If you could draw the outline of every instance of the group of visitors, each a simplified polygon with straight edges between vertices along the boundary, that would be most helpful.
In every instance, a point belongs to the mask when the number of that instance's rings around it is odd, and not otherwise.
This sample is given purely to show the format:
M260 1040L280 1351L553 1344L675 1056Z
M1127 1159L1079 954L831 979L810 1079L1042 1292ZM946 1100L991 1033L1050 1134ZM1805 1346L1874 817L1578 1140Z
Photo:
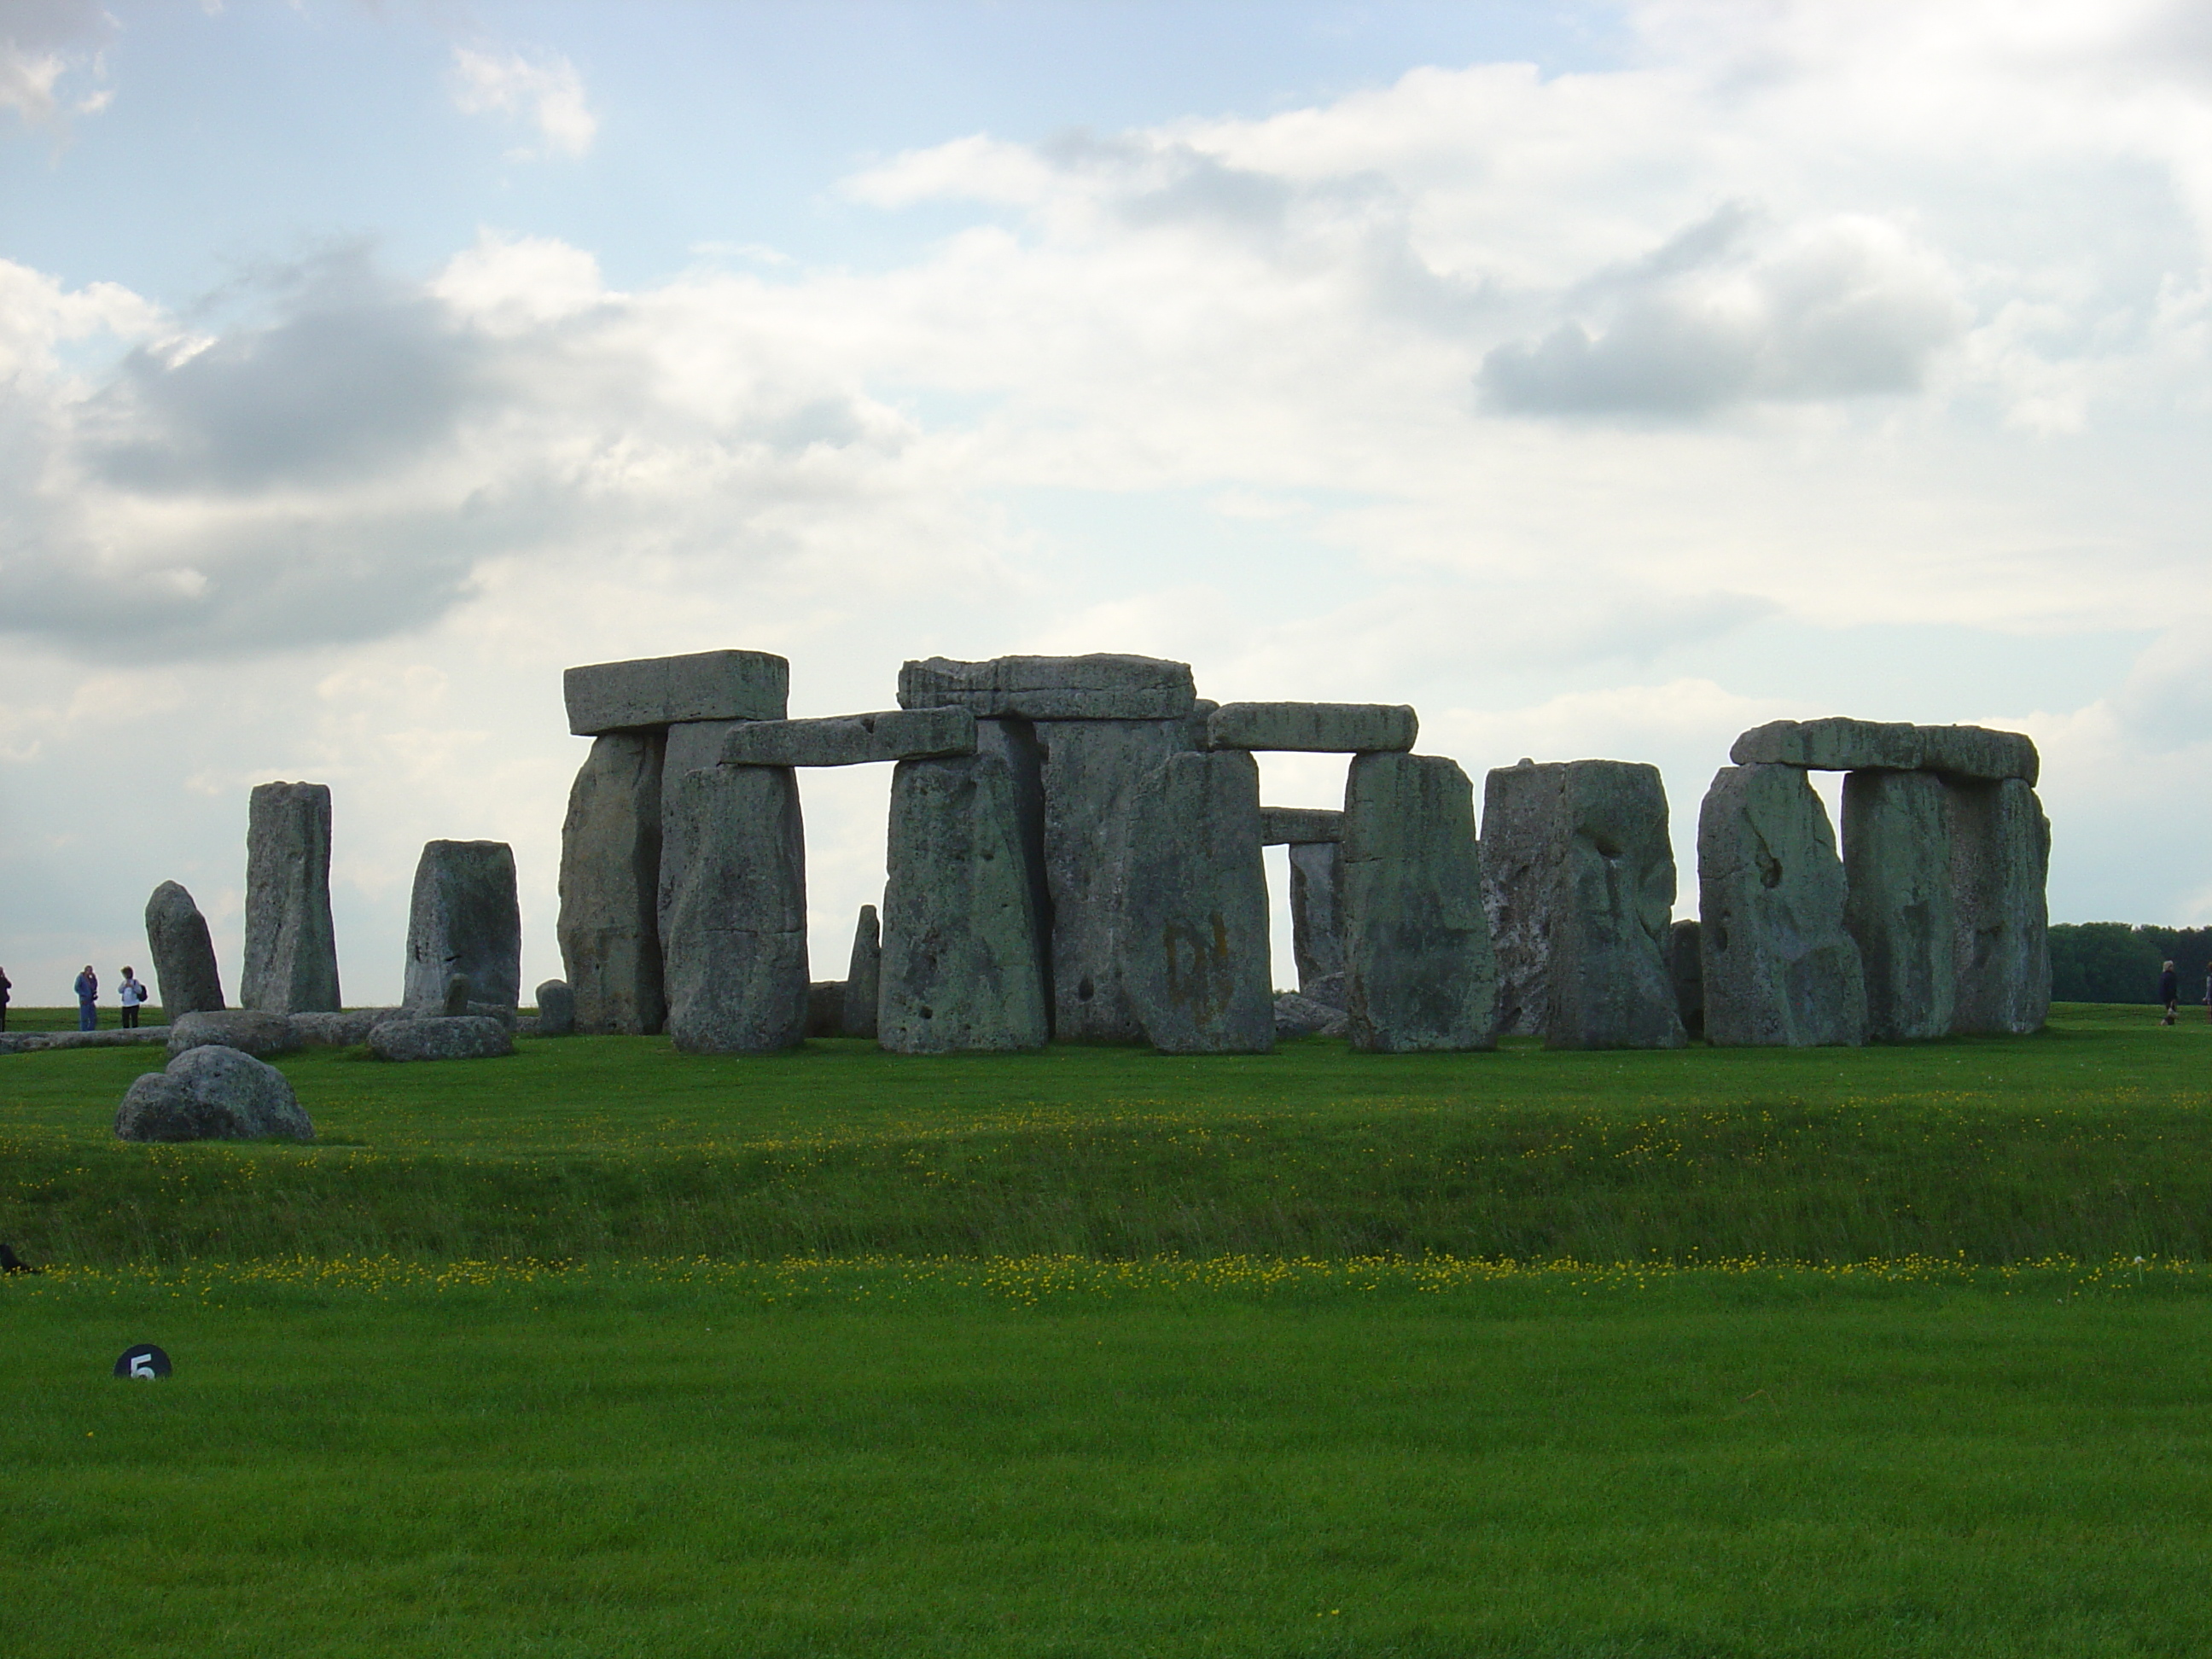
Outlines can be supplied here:
M144 982L137 979L132 966L123 967L116 996L121 1006L121 1024L124 1029L136 1029L139 1026L141 1008L151 997ZM98 1028L98 1008L99 979L92 964L87 964L76 980L74 988L78 1002L80 1030L90 1031ZM7 1030L7 1014L13 987L3 968L0 968L0 1033Z

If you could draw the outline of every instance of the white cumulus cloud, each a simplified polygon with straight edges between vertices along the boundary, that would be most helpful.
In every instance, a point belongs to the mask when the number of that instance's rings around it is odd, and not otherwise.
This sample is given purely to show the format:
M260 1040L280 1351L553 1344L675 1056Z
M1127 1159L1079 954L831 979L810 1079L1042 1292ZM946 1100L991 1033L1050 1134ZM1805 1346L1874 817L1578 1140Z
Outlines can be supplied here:
M458 46L453 48L455 106L465 113L507 115L534 123L543 144L542 155L579 158L589 152L599 125L589 105L580 75L564 55L536 59L522 54L478 52Z

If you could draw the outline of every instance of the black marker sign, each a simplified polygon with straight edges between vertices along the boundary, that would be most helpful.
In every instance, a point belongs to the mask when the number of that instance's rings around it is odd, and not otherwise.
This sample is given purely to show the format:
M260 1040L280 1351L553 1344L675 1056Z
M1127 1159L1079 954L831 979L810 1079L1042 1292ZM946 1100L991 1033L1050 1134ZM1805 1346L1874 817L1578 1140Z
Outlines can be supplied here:
M112 1374L115 1377L153 1380L170 1377L173 1368L169 1357L157 1346L139 1343L126 1350L115 1363Z

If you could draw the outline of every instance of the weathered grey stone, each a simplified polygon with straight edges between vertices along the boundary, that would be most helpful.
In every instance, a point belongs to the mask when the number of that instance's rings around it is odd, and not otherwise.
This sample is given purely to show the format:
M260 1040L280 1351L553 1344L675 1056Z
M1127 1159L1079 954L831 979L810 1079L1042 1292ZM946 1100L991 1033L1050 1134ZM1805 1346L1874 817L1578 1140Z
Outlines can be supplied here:
M974 663L937 658L904 663L900 673L898 699L902 708L961 707L981 717L1017 717L1036 720L1140 720L1189 715L1197 702L1189 665L1130 655L1101 653L1074 657L1010 656Z
M1857 948L1844 927L1846 884L1826 810L1802 769L1790 764L1757 764L1721 769L1702 803L1698 841L1702 969L1707 1042L1722 1046L1808 1046L1861 1043L1866 1030L1865 992Z
M1923 726L1917 728L1922 744L1921 766L1925 769L1960 778L1996 781L2015 779L2033 787L2039 777L2039 757L2033 740L2024 734L1968 726Z
M811 981L804 1036L808 1038L830 1038L850 1035L844 1030L843 1013L848 987L844 981Z
M1049 1034L1030 877L1022 854L1020 814L1010 769L999 754L900 762L893 776L887 850L888 876L882 927L878 1040L887 1051L910 1054L1033 1048L1045 1044Z
M1868 1036L1876 1041L1899 1041L1942 1036L1951 1030L1956 988L1950 843L1944 782L1931 773L1863 770L1845 776L1843 800L1843 853L1847 885L1845 924L1858 948L1865 984Z
M664 808L690 848L673 895L665 947L670 1035L678 1048L698 1052L768 1053L803 1041L808 1004L804 832L795 775L786 768L718 766L683 772Z
M434 1006L442 1017L456 1018L469 1015L471 1000L470 979L464 974L454 974L447 978L442 1000L437 1003L423 1002L410 1005L420 1012L426 1012Z
M1705 1015L1699 921L1692 918L1674 921L1671 930L1670 965L1678 1013L1687 1037L1692 1040L1703 1040Z
M276 1139L312 1142L315 1129L285 1077L275 1068L235 1048L202 1045L174 1057L163 1073L143 1074L130 1088L118 1110L114 1132L119 1139L139 1142Z
M2050 847L2050 827L2032 787L2020 778L1984 782L1948 779L1945 796L1951 849L1955 999L1952 1029L1959 1033L2025 1035L2040 1029L2047 1018L2051 980L2047 933L2046 885Z
M830 767L969 754L976 750L975 715L963 708L928 708L826 718L740 723L730 732L719 758L723 763Z
M1777 720L1741 733L1730 749L1730 762L1738 765L1778 763L1811 769L1850 770L1868 769L1915 769L1921 764L1922 729L1907 723L1881 723L1838 716L1806 721Z
M881 935L877 907L865 904L860 908L849 961L840 1023L844 1036L872 1040L878 1036L881 955Z
M1298 702L1235 702L1221 705L1208 719L1206 740L1210 749L1347 753L1411 750L1417 737L1419 722L1413 708L1399 705Z
M1482 849L1486 905L1498 966L1500 1022L1559 1048L1673 1048L1687 1041L1680 1019L1668 958L1675 879L1663 785L1655 767L1601 759L1537 765L1525 760L1516 767L1492 770L1486 781Z
M598 737L573 785L563 828L557 932L566 979L574 994L577 1030L594 1034L650 1034L661 1030L666 1012L658 912L662 819L663 738L656 733Z
M1340 810L1326 809L1268 807L1263 805L1260 815L1262 845L1301 845L1337 842L1341 840L1343 814Z
M1301 986L1298 994L1309 1000L1343 1012L1347 1005L1346 975L1340 971L1310 980Z
M506 1024L490 1018L437 1015L388 1020L374 1026L367 1040L371 1053L379 1059L389 1061L448 1060L496 1057L513 1054L513 1036Z
M574 1006L573 993L565 981L556 979L540 982L534 994L538 1014L534 1035L548 1037L569 1036L574 1031Z
M665 732L661 776L662 815L656 921L665 962L673 898L690 853L686 820L673 809L679 781L685 773L719 764L727 738L750 722L723 720L678 723Z
M1144 1030L1121 987L1118 934L1127 872L1127 803L1135 788L1171 755L1196 750L1195 736L1188 720L1039 722L1036 729L1042 756L1042 849L1050 908L1054 1036L1066 1041L1141 1042Z
M564 674L564 691L572 733L592 736L663 726L679 722L782 719L787 711L788 661L779 656L760 652L726 650L570 667Z
M226 1006L208 925L187 890L174 881L165 881L154 890L145 908L144 921L161 1010L170 1020L188 1013L222 1011Z
M1471 782L1456 763L1445 757L1372 753L1357 757L1348 769L1343 852L1343 913L1348 1033L1354 1048L1382 1052L1488 1049L1496 1041L1496 969L1482 901L1480 854L1476 839Z
M287 1014L254 1010L202 1012L178 1018L171 1023L167 1047L172 1059L200 1046L223 1046L258 1056L290 1053L302 1047L302 1038Z
M1044 751L1037 725L1028 720L1009 717L977 720L977 752L999 756L1006 763L1015 799L1019 844L1036 930L1035 953L1042 970L1048 1029L1056 1024L1053 902L1046 856L1046 813L1043 778Z
M322 784L274 782L254 787L250 799L242 1003L246 1008L279 1012L335 1011L342 1006L328 884L331 821L330 789Z
M1334 842L1291 843L1288 848L1289 903L1292 925L1293 953L1301 992L1310 995L1316 981L1342 975L1345 964L1342 936L1340 846Z
M345 1047L364 1042L374 1027L404 1012L398 1007L373 1007L335 1012L295 1014L289 1018L292 1035L305 1047Z
M1273 1010L1274 1033L1278 1042L1310 1036L1342 1037L1348 1029L1348 1017L1343 1010L1313 1000L1299 993L1285 993L1274 999Z
M507 842L434 840L426 842L420 857L412 890L403 996L404 1005L419 1007L446 1005L451 979L464 978L463 1007L471 1000L512 1010L520 1003L521 928L514 855Z
M0 1033L0 1055L63 1048L143 1046L166 1043L172 1030L167 1024L126 1029L112 1028L86 1031L17 1032Z
M1124 919L1119 933L1123 987L1147 1039L1164 1054L1262 1053L1271 1049L1274 1032L1267 883L1259 837L1258 766L1248 752L1224 751L1171 755L1128 798L1127 836L1129 878L1123 888Z

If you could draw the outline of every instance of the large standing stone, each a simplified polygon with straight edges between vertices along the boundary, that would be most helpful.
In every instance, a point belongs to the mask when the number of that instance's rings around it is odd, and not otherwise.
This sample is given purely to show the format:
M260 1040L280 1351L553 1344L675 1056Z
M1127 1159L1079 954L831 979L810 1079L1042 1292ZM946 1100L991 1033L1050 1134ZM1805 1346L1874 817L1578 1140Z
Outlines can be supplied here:
M187 890L174 881L165 881L155 890L145 908L144 921L161 1010L171 1022L188 1013L222 1011L226 1006L208 925Z
M172 1058L163 1073L143 1074L131 1085L118 1110L114 1133L124 1140L144 1142L273 1139L313 1141L315 1131L287 1079L276 1069L234 1048L201 1045Z
M1866 1000L1858 950L1844 927L1846 883L1826 810L1802 769L1784 763L1721 768L1701 806L1698 843L1703 977L1707 1041L1720 1046L1856 1044L1865 1040Z
M864 905L860 908L844 989L841 1023L842 1035L851 1037L873 1039L878 1036L878 1012L882 945L878 909L874 905Z
M1678 1013L1687 1037L1699 1041L1705 1035L1705 1006L1699 921L1695 919L1675 920L1671 929L1670 964Z
M1048 1028L1056 1023L1053 898L1046 855L1046 811L1043 779L1045 750L1036 723L1018 717L979 718L976 726L977 752L995 755L1006 762L1015 799L1021 855L1030 896L1030 908L1036 928L1036 953L1042 969Z
M908 1054L1034 1048L1048 1039L1044 982L1012 778L1002 757L981 753L972 757L900 762L895 772L890 799L877 1035L884 1049Z
M1301 993L1310 995L1318 981L1340 978L1344 971L1341 904L1341 857L1340 842L1292 842L1288 847L1289 905L1292 925L1293 953Z
M1346 753L1411 750L1418 734L1418 718L1410 706L1293 702L1243 702L1222 705L1207 718L1206 742L1212 749Z
M680 780L685 773L717 765L731 735L748 723L734 720L681 722L670 726L665 732L659 798L662 803L656 924L665 962L667 951L673 898L690 854L686 819L674 809Z
M1050 908L1054 1036L1064 1040L1134 1042L1144 1039L1142 1026L1122 988L1118 938L1127 876L1127 809L1130 797L1171 755L1194 750L1198 744L1191 720L1040 721L1036 729L1042 750L1043 856Z
M1499 967L1501 1024L1510 1009L1514 1030L1542 1036L1556 1048L1672 1048L1685 1042L1669 962L1675 879L1663 786L1656 768L1638 763L1593 760L1493 769L1486 781L1483 852L1486 906Z
M788 664L786 659L766 653L726 650L571 667L564 673L564 694L572 733L595 736L614 732L649 730L680 722L782 719L787 708Z
M514 855L507 842L434 840L424 844L412 891L403 997L404 1006L424 1008L444 1004L449 981L457 975L467 980L467 1001L514 1010L520 1003L521 928Z
M1951 850L1955 1000L1952 1029L1959 1033L2025 1035L2040 1029L2047 1017L2051 981L2047 933L2046 884L2050 846L2050 828L2032 787L2018 778L1993 782L1946 780Z
M254 787L250 802L242 1006L272 1012L335 1012L342 1006L329 890L331 815L330 790L322 784L274 782Z
M1482 899L1480 854L1476 838L1471 781L1455 763L1445 757L1375 753L1357 757L1348 768L1343 839L1343 915L1349 1036L1356 1048L1384 1052L1488 1049L1496 1041L1496 969Z
M574 994L576 1030L589 1034L650 1034L661 1030L665 1014L662 954L657 915L662 831L663 739L658 732L599 736L574 782L563 828L557 933L567 980Z
M1123 986L1146 1037L1164 1053L1264 1053L1272 1048L1274 1032L1267 884L1260 840L1258 768L1249 752L1224 751L1172 755L1133 791L1128 800L1128 869L1120 939Z
M548 1037L569 1036L574 1031L574 1006L573 992L563 980L553 979L539 983L534 994L538 1014L537 1035Z
M767 1053L802 1042L809 1005L803 824L795 775L786 768L714 766L682 773L665 808L680 822L690 852L672 900L665 951L669 1032L678 1048L704 1052Z
M1881 1042L1940 1037L1951 1030L1956 987L1950 841L1944 783L1937 775L1925 772L1851 771L1844 781L1842 837L1847 888L1845 924L1858 948L1865 983L1868 1036Z
M1189 715L1196 703L1192 671L1187 664L1123 654L1101 653L1074 657L1010 656L982 661L960 661L939 658L904 663L899 677L898 701L902 708L957 707L967 708L980 717L1016 717L1036 720L1160 719Z

